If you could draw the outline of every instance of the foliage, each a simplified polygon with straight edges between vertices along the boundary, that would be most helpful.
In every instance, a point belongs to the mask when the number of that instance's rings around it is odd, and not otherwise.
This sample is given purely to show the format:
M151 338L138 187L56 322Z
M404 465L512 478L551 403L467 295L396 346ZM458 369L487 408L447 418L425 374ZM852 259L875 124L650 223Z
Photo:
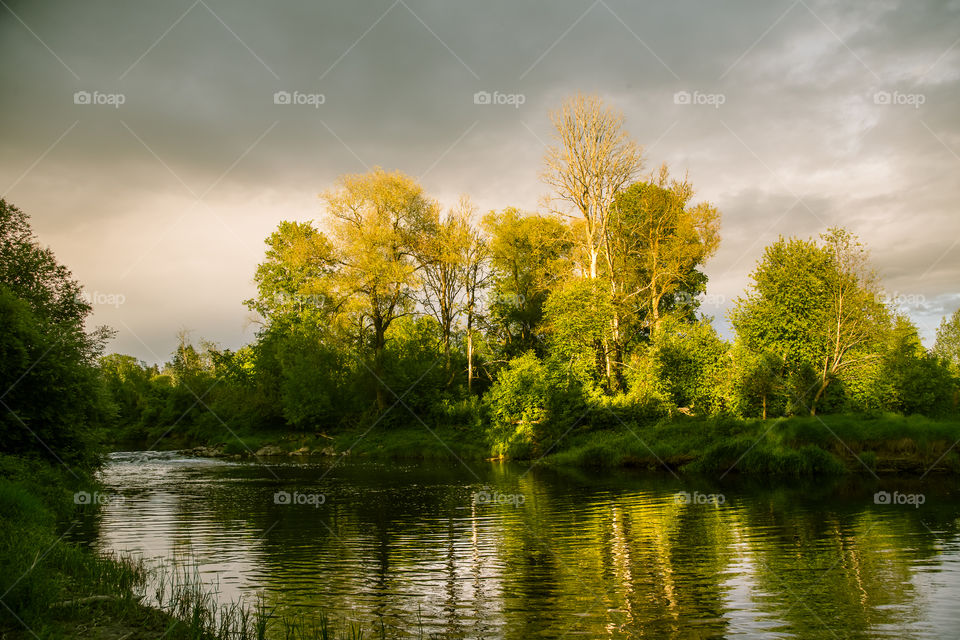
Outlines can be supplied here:
M585 409L578 384L571 382L565 382L561 373L549 364L542 362L532 351L512 360L500 374L486 397L490 418L489 437L494 455L516 457L538 457L545 454L571 429L578 425ZM574 415L578 408L581 413Z
M73 279L69 270L57 262L51 250L40 246L23 212L0 198L0 326L4 327L0 334L0 433L3 452L38 453L56 460L81 460L90 455L90 433L93 426L106 422L114 411L108 397L102 391L95 363L110 333L105 328L86 334L85 321L92 308L83 298L81 286Z

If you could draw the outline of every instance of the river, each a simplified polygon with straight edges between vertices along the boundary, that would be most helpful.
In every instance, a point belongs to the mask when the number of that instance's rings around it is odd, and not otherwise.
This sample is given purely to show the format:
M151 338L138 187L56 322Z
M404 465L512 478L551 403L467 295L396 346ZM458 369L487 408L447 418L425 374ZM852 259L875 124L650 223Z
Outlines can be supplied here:
M380 625L402 638L399 630L442 638L713 638L960 637L960 482L943 476L908 481L855 478L792 482L727 477L721 482L666 473L589 472L497 463L385 463L346 459L263 464L194 458L175 452L120 452L112 454L100 475L105 487L100 510L89 510L75 522L78 540L101 550L136 554L151 564L191 563L223 600L251 599L261 593L278 614L327 612L333 618Z

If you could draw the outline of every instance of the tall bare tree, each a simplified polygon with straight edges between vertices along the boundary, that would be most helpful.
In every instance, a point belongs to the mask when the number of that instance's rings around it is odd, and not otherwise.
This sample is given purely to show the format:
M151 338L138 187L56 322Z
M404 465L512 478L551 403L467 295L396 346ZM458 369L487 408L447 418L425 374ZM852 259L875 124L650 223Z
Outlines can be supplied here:
M489 268L490 250L488 240L479 228L471 224L469 228L467 244L464 253L464 268L463 272L464 294L464 302L463 311L466 317L466 323L468 392L472 392L472 383L474 376L474 334L480 299L492 276L492 272Z
M551 113L556 144L547 149L542 179L554 189L554 199L566 205L557 210L564 215L582 218L578 236L583 257L587 264L583 266L584 275L592 279L597 278L599 261L606 240L608 215L615 196L635 179L643 164L642 147L635 143L624 129L622 113L604 105L598 96L577 94L563 103L557 111Z
M463 308L462 301L465 292L468 264L467 255L472 239L471 219L477 211L467 196L461 196L458 205L441 220L439 207L435 211L428 233L421 240L420 258L422 263L421 279L423 291L422 304L439 323L446 366L449 373L451 350L451 335Z

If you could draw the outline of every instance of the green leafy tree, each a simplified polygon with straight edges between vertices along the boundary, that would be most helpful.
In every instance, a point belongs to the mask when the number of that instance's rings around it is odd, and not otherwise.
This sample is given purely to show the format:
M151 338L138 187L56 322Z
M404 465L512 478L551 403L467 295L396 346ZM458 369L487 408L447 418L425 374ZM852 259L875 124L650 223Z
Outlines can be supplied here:
M474 236L471 221L476 209L465 196L460 202L459 206L441 220L438 207L433 210L435 217L420 243L421 279L423 290L422 304L437 321L440 327L442 348L445 360L445 369L449 374L451 355L451 339L458 320L465 307L464 297L469 295L467 290L471 256L470 251Z
M659 377L668 396L676 406L689 408L700 414L710 413L717 406L719 378L728 347L708 322L685 322L673 320L664 323L662 330L658 332L652 344L652 353Z
M944 317L936 332L936 339L933 351L935 355L945 360L955 375L960 375L960 308L948 318Z
M92 307L84 300L81 288L66 267L58 263L52 251L40 246L27 217L20 209L0 198L0 327L0 433L0 446L7 451L38 454L61 460L86 458L90 452L90 428L108 418L111 409L100 382L97 361L111 332L104 327L88 334L84 325Z
M706 276L699 270L718 248L720 215L716 208L707 203L691 203L694 193L689 181L670 180L665 164L650 182L637 182L615 196L609 213L604 248L604 277L609 280L614 307L606 361L609 377L614 384L620 382L623 354L633 341L654 336L665 314L678 309L692 321L696 295L705 290Z
M556 395L562 384L556 371L552 370L531 351L513 360L500 373L487 395L486 400L490 409L490 436L494 455L502 456L525 457L533 455L544 455L553 443L556 435Z
M840 229L832 229L822 236L822 246L811 240L781 239L767 248L752 277L753 283L747 296L738 300L731 314L731 320L738 337L746 347L757 353L772 353L784 361L788 386L795 405L804 407L812 414L832 381L856 375L870 362L880 357L880 345L885 328L889 322L887 310L878 302L880 296L876 279L869 267L864 249L853 236Z
M489 319L493 330L499 339L503 354L507 358L515 357L531 349L543 354L543 308L551 290L569 274L569 252L572 245L568 230L562 222L552 217L534 215L524 216L517 209L509 208L498 214L492 213L485 218L484 224L490 236L491 288L488 300Z
M884 408L888 410L908 414L944 415L954 409L954 398L956 391L956 384L950 372L941 359L927 351L922 344L917 328L907 317L901 315L896 318L887 340L885 357L883 361L882 374L885 383Z
M132 356L114 353L102 357L98 364L108 393L115 404L117 413L115 418L117 426L127 426L139 423L150 396L151 378L159 373L157 366L150 366Z
M303 223L283 221L266 240L267 249L264 261L258 265L255 276L258 292L257 298L245 301L246 306L260 315L267 323L304 322L320 323L334 303L330 299L329 277L334 267L333 247L327 237L308 222Z
M578 278L568 281L551 292L544 306L544 316L547 327L550 357L556 360L559 367L570 376L594 388L605 387L609 381L606 372L604 352L598 350L610 343L611 321L613 309L608 290L598 281Z

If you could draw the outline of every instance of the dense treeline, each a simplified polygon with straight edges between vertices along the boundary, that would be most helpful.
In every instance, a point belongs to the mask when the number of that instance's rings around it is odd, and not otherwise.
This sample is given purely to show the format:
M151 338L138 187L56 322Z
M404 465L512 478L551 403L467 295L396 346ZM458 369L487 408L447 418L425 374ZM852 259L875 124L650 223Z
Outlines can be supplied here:
M36 452L50 458L85 460L93 430L106 425L113 439L129 438L153 447L189 441L233 441L259 434L265 442L284 434L332 434L403 425L451 430L495 455L534 456L550 450L561 438L592 430L616 431L681 415L756 418L833 413L955 415L960 371L960 310L942 322L934 349L926 351L911 320L890 305L865 249L849 231L831 228L815 239L781 238L765 249L747 290L730 311L734 340L722 340L698 305L707 283L702 267L719 246L720 214L712 204L697 202L689 180L672 178L665 166L645 174L641 150L624 131L622 117L593 97L576 96L554 113L556 145L547 151L543 176L552 196L540 214L510 208L481 215L466 196L445 212L414 179L381 169L342 177L322 196L325 216L316 222L282 222L266 240L266 253L254 273L258 295L244 302L259 324L256 341L234 352L182 335L171 361L157 367L120 354L101 356L108 329L85 330L90 309L79 284L36 239L23 212L0 201L0 296L4 450L15 453Z
M543 176L553 196L542 214L508 209L480 215L466 197L446 212L410 177L378 168L366 174L344 176L324 195L325 216L317 222L282 222L266 241L267 251L255 274L258 295L245 303L261 324L256 341L234 352L204 343L197 349L184 334L172 360L159 370L122 355L105 356L101 368L116 407L115 423L137 438L232 436L238 433L314 432L408 424L457 428L501 455L538 455L572 430L615 429L676 414L770 417L827 413L946 415L957 411L960 311L942 323L933 352L925 349L912 322L888 303L864 247L845 229L830 229L814 239L782 238L767 248L730 316L736 336L725 342L697 307L707 285L702 267L719 246L719 211L708 203L696 202L690 181L672 178L665 166L644 175L642 152L623 129L622 116L593 97L576 96L552 114L557 143L547 151Z

